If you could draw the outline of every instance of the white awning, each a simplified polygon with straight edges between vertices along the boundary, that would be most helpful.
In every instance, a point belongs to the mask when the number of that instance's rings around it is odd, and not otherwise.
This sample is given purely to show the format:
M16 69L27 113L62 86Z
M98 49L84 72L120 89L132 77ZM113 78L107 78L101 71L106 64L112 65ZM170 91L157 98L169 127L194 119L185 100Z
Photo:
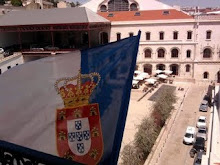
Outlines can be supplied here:
M149 84L153 84L158 80L154 79L151 78L144 81L147 82Z
M173 72L174 71L167 70L162 71L166 74L172 74Z
M143 72L136 70L133 72L136 74L141 74Z
M169 76L162 74L156 76L163 79L165 79Z
M132 80L132 85L134 85L138 84L139 81L135 80Z
M133 80L138 80L139 81L145 79L141 76L139 75L135 77L133 77Z
M140 73L139 77L140 76L144 78L149 78L151 76L147 73L144 72Z
M154 72L157 74L164 72L161 70L155 70Z

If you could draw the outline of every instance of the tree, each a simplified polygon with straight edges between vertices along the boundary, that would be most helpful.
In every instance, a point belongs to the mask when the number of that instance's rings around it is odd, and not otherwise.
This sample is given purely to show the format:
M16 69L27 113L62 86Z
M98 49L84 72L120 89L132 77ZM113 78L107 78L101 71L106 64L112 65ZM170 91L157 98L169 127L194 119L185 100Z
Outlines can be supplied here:
M75 3L73 2L70 3L71 7L76 7Z
M81 5L80 2L77 1L76 3L76 7L79 7Z
M22 6L22 4L21 0L11 0L11 4L14 6Z

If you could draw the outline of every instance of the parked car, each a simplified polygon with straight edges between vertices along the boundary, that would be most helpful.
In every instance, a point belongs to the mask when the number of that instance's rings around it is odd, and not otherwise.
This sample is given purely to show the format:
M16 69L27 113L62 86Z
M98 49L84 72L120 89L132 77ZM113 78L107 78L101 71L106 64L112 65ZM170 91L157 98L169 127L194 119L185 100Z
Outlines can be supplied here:
M46 50L51 50L49 51L54 50L59 50L59 48L51 45L49 45L43 48Z
M207 100L203 100L200 106L199 111L207 112L208 110L208 101Z
M204 127L202 128L206 127L206 117L204 116L200 116L198 119L197 124L198 129L200 127Z
M205 145L205 139L201 137L197 137L195 143L193 144L193 148L198 152L202 151L205 152L206 152Z
M201 165L203 152L197 152L196 156L194 160L194 164L192 165Z
M201 137L205 139L206 141L207 139L207 127L201 127L198 129L197 136L197 137Z
M195 136L196 132L195 131L195 127L189 126L188 126L186 130L186 132L183 139L183 143L186 144L193 144L195 141Z

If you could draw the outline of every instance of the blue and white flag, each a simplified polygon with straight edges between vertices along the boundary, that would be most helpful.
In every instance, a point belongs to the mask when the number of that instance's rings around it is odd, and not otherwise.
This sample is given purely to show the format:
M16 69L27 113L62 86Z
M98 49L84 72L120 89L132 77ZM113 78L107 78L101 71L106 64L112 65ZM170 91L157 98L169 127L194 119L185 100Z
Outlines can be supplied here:
M0 76L0 140L5 141L38 151L49 154L68 159L84 164L117 164L128 108L133 75L136 63L140 35L140 31L137 36L130 37L117 42L94 48L46 58L24 64L11 69Z

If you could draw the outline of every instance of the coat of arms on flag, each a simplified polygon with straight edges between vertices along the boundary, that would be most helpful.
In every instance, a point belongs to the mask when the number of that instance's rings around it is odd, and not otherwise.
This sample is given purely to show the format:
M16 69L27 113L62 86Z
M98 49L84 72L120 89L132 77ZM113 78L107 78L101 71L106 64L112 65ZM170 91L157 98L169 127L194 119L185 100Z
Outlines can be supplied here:
M98 73L82 74L81 75L80 70L78 75L74 77L62 78L58 80L55 84L55 88L60 95L62 99L65 107L61 109L57 109L56 128L57 148L59 156L68 159L73 160L85 164L97 164L102 157L103 149L103 143L101 127L99 111L99 107L97 103L89 104L89 99L93 91L98 84L100 80L100 76ZM62 83L61 87L58 86ZM74 86L74 81L76 82Z

